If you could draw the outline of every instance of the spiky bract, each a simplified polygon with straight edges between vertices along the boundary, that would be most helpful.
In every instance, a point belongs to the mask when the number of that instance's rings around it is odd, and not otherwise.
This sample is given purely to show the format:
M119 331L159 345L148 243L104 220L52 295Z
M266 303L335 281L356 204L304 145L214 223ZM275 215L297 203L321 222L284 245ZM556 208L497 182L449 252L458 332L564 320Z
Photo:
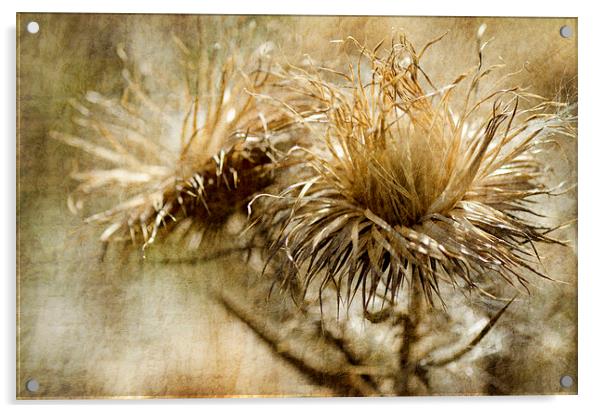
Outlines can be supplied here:
M534 242L557 242L546 235L551 229L531 222L528 216L534 214L533 197L551 192L542 179L542 167L534 152L563 122L557 115L544 113L555 105L516 88L498 89L481 93L477 86L490 71L479 66L443 88L436 88L419 64L426 47L419 54L403 36L387 52L369 51L362 47L357 65L350 65L348 73L339 73L339 81L326 81L322 69L312 73L292 71L297 87L325 108L324 150L316 149L307 154L306 179L283 190L278 200L265 203L272 240L272 255L283 257L280 269L283 284L295 283L305 293L312 284L319 286L320 296L327 286L333 286L340 300L349 303L360 290L365 308L379 295L394 303L404 281L419 282L428 301L439 295L441 281L463 287L462 291L480 288L486 279L502 279L511 284L527 286L527 272L545 276L539 269Z
M97 159L91 169L73 172L73 177L81 183L70 203L73 210L82 208L81 199L98 201L106 194L123 199L111 207L88 217L87 221L108 225L101 236L102 241L131 239L134 243L146 245L153 243L161 227L183 224L192 236L191 247L197 247L204 229L219 228L233 212L244 209L249 196L266 189L272 180L274 165L286 150L304 136L303 127L290 108L303 112L303 99L289 99L287 108L276 102L281 92L275 85L268 68L270 59L265 44L254 50L239 45L187 44L175 37L174 48L179 49L180 69L175 61L176 79L164 80L164 73L141 73L123 48L117 50L125 65L123 72L126 86L120 99L109 99L95 92L88 92L86 102L72 102L78 113L75 123L79 126L78 136L55 132L50 135L91 154ZM152 82L159 83L154 92L147 90Z

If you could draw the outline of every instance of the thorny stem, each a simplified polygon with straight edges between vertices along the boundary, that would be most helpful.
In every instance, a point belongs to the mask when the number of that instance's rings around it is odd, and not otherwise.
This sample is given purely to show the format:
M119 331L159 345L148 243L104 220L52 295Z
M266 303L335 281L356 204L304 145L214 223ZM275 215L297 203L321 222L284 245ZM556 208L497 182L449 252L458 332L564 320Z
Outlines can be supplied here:
M421 295L422 291L418 269L414 268L410 285L410 290L408 296L407 306L404 313L398 319L398 324L402 331L402 341L399 352L399 373L396 379L395 387L397 395L410 395L410 380L412 376L416 374L417 365L413 357L413 353L412 348L418 339L417 330L420 324L424 305L424 301Z
M379 373L356 373L354 367L363 367L361 358L357 357L342 339L335 336L327 329L323 330L327 345L334 347L346 357L346 365L338 366L338 372L316 366L310 359L305 349L293 344L283 331L265 320L252 308L224 292L214 291L219 301L232 313L247 325L276 351L281 356L318 384L329 386L341 395L380 396L378 381L372 376ZM399 329L402 337L402 342L399 349L399 367L395 377L395 394L402 396L417 394L411 378L419 379L429 391L428 369L442 367L461 358L477 346L494 326L516 297L509 301L502 309L498 311L471 341L452 351L450 355L434 358L422 358L414 348L420 337L418 332L426 310L419 270L415 269L412 275L407 302L403 309L400 305L394 312L396 316L393 325Z

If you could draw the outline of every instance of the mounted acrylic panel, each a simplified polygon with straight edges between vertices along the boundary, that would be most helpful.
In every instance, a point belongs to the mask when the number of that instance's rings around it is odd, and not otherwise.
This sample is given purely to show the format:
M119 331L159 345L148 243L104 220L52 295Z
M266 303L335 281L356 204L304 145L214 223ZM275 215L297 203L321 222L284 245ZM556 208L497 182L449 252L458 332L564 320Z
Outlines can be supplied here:
M571 394L577 393L577 200L577 19L548 18L343 17L44 14L17 15L18 203L18 307L17 398L103 398L172 397Z

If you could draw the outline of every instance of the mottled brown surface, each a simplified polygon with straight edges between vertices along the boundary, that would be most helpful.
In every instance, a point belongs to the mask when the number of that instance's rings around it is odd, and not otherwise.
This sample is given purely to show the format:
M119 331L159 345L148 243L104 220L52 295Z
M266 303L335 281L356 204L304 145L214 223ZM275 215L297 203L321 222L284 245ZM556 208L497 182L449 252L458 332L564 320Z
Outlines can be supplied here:
M164 63L167 71L173 54L170 31L184 37L197 18L182 16L23 15L18 16L19 111L18 176L18 355L17 396L22 397L161 397L273 395L334 395L342 392L322 381L315 380L278 355L269 345L212 297L213 285L236 294L246 294L240 283L249 269L237 255L207 262L172 265L158 264L153 258L170 257L170 251L156 251L143 262L137 253L125 258L111 250L101 263L100 229L85 226L67 209L66 196L73 186L67 176L80 153L48 138L48 131L69 128L67 100L93 89L110 95L119 91L121 66L114 49L118 43L129 43L142 58ZM403 29L418 46L446 31L450 31L425 62L425 71L436 76L438 85L448 82L475 62L474 33L483 22L488 25L486 38L494 37L486 59L490 65L501 55L511 71L526 67L518 79L545 96L576 99L576 36L566 41L557 34L562 23L577 26L575 19L418 18L258 17L256 24L275 38L268 38L292 58L308 52L319 61L331 53L330 39L341 39L349 35L373 45L391 33L391 29ZM531 296L522 297L500 322L499 334L483 344L486 361L471 367L470 360L433 377L439 394L528 393L563 393L558 383L561 374L576 376L576 225L555 234L570 241L569 247L547 247L540 250L548 274L568 284L536 281ZM561 140L561 149L550 156L550 180L576 182L576 141ZM543 204L543 209L556 224L576 218L576 190L564 196ZM40 381L40 391L32 395L23 387L30 377ZM36 19L41 28L37 36L26 33L25 24ZM506 351L496 352L494 346L503 346Z

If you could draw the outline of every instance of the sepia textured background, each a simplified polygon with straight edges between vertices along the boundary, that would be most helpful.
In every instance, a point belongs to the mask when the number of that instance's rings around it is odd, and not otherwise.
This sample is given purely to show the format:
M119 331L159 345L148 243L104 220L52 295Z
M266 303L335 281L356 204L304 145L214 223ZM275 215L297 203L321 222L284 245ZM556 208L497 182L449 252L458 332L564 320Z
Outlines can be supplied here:
M49 131L66 129L70 121L68 100L94 90L109 96L120 93L122 64L115 51L119 44L129 44L136 52L138 61L163 65L164 70L173 70L173 34L184 39L199 21L219 35L223 21L214 16L146 15L19 14L17 27L18 49L18 326L17 395L22 398L243 396L248 395L303 395L322 396L342 394L336 385L307 374L284 358L214 298L213 289L219 288L244 297L249 292L240 286L250 282L243 257L231 256L201 262L163 263L156 256L171 256L165 249L143 261L137 253L124 257L110 251L102 262L101 228L84 226L80 217L70 214L66 199L74 185L68 176L82 154L48 137ZM517 77L522 85L543 96L576 102L577 46L577 19L498 18L230 16L228 22L255 22L256 44L270 41L278 52L293 60L306 53L318 61L330 58L333 41L351 36L372 45L401 29L419 47L448 30L448 35L430 52L424 63L426 72L444 85L475 63L475 34L482 23L487 23L487 38L493 38L486 54L490 64L503 58L509 72L525 68ZM519 298L496 326L500 333L482 342L485 354L476 369L461 364L435 378L441 394L523 394L576 393L576 385L566 391L559 386L560 376L568 374L577 379L576 223L558 232L556 237L569 240L569 247L553 246L540 249L547 275L567 283L551 283L535 279L531 295ZM550 181L576 183L576 140L565 139L550 158ZM572 189L564 196L545 203L543 210L555 224L576 219L576 189ZM569 39L560 38L559 29L563 24L572 25L575 34ZM26 381L33 378L41 383L35 395L25 390ZM40 23L40 32L32 36L24 27L32 19Z

